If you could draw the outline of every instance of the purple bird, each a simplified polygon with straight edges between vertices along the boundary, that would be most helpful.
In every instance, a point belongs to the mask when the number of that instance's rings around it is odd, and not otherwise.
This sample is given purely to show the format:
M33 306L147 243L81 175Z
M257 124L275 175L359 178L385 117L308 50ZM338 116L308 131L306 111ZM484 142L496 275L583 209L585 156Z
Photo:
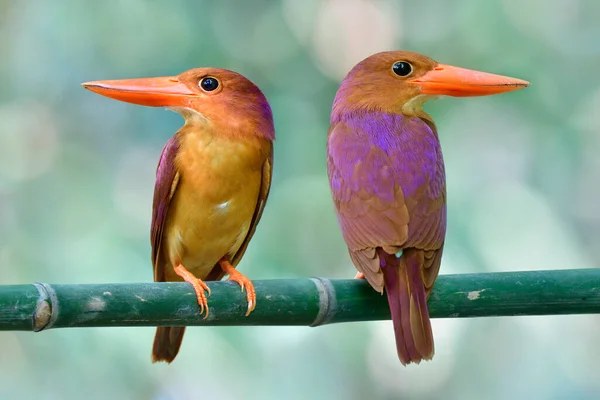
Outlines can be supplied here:
M446 194L444 162L434 120L421 109L426 100L442 95L462 97L497 94L527 87L529 83L522 80L440 64L425 56L411 52L397 51L372 55L355 66L342 82L334 100L327 143L329 180L339 224L353 263L359 272L356 278L365 278L373 288L381 293L386 290L395 332L398 356L403 365L432 359L434 353L434 343L427 302L440 268L446 230Z

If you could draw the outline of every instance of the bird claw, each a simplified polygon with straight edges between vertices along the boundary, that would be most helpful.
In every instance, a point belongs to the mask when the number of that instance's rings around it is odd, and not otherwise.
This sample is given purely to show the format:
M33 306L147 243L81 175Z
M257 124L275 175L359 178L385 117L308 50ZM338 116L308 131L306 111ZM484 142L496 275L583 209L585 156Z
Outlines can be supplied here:
M205 290L208 294L209 297L211 293L210 289L206 283L199 279L196 280L197 284L200 288L199 287L199 291L195 285L194 289L196 293L199 306L200 306L200 315L204 315L203 319L207 319L209 315L209 309L207 297L204 292Z
M357 273L354 278L355 279L365 279L365 277L364 273L360 272L357 272Z
M245 315L245 316L249 316L252 311L254 310L256 302L252 300L249 300L248 302L248 306L247 311Z
M200 308L200 315L204 315L203 319L207 319L209 315L209 309L207 297L204 292L206 291L210 297L211 291L207 284L200 279L197 278L182 265L180 263L174 267L176 274L183 278L184 281L192 285L197 298L197 302Z
M204 315L203 319L207 319L209 315L209 310L208 302L206 296L203 292L198 293L196 291L198 306L199 304L200 310L199 314L201 317L204 313Z
M248 304L247 311L244 316L248 316L255 309L256 305L256 296L253 284L248 278L239 272L235 271L235 272L231 274L228 280L237 282L241 287L242 292L246 291L246 296Z
M245 276L234 268L229 262L225 261L221 261L221 266L225 273L229 274L228 280L236 282L240 285L242 294L246 290L246 296L248 304L247 311L244 316L248 316L256 307L256 295L254 287L250 279Z

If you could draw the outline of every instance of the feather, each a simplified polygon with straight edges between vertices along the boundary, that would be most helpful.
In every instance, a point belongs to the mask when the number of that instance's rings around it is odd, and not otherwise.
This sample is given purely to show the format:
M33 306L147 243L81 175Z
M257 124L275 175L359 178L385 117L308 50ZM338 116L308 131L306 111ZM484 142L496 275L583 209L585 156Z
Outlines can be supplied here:
M167 142L162 151L157 168L156 175L156 182L154 191L152 215L151 230L152 260L153 264L155 281L159 282L165 280L164 275L164 263L161 248L162 239L167 217L170 202L176 190L179 180L179 174L175 164L175 160L179 147L176 134Z
M422 277L422 271L424 267L425 251L412 248L404 251L400 258L380 250L380 257L387 295L394 326L398 355L403 365L413 362L418 364L422 360L430 360L434 354L434 346L432 330L427 305L427 297L426 290Z
M178 354L183 338L185 330L185 327L158 327L156 331L152 352L152 362L164 361L168 363L172 362Z
M231 264L235 267L241 260L255 232L257 225L260 220L270 192L273 163L273 146L272 142L268 142L267 150L268 154L263 166L262 171L261 185L254 215L253 215L250 227L242 244L235 254L231 259ZM220 280L225 274L217 263L208 275L206 280Z
M157 168L153 202L151 231L152 258L154 273L154 280L158 282L165 281L165 268L167 263L162 252L161 245L170 202L176 190L179 180L179 173L176 168L175 159L179 148L176 134L167 142L162 151ZM162 361L171 362L176 356L182 343L185 327L159 327L156 331L152 353L152 362Z
M339 224L353 260L358 270L363 273L375 290L383 291L383 284L378 257L373 250L382 247L391 254L408 247L436 250L443 244L446 226L445 189L445 174L438 136L425 121L393 114L373 112L361 114L354 114L331 127L327 144L328 152L328 173ZM435 272L431 278L435 279L438 269L434 268Z
M327 144L328 156L328 171L334 203L339 223L353 263L374 289L380 292L386 291L393 321L399 358L405 364L432 358L434 351L433 339L427 306L427 299L439 271L446 227L445 175L439 140L431 124L424 120L380 112L350 114L331 126ZM396 254L401 251L399 259Z

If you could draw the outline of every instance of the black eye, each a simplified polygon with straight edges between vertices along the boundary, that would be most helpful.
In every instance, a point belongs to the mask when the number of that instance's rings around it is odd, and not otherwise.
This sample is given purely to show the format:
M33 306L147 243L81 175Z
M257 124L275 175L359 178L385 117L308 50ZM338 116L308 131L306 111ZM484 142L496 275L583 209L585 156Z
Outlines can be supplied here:
M395 74L396 74L403 77L408 76L412 71L413 70L411 65L410 64L406 62L401 61L399 62L394 63L392 68Z
M213 91L218 88L219 84L218 80L214 78L210 77L206 77L206 78L201 79L199 83L200 86L203 90L208 92Z

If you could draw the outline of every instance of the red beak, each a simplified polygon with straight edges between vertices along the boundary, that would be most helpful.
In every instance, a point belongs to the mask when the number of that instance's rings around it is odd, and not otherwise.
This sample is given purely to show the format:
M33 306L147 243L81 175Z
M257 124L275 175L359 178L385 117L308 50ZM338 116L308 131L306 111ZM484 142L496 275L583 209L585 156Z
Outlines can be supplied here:
M96 81L83 83L82 86L87 89L107 97L125 102L146 106L159 107L189 107L189 102L197 95L189 89L186 85L182 83L175 77L157 77L153 78L148 78L117 80Z
M429 95L445 95L459 97L492 95L516 90L524 88L531 84L526 81L509 77L472 70L441 64L434 69L419 77L407 81L417 85L421 88L421 93Z

